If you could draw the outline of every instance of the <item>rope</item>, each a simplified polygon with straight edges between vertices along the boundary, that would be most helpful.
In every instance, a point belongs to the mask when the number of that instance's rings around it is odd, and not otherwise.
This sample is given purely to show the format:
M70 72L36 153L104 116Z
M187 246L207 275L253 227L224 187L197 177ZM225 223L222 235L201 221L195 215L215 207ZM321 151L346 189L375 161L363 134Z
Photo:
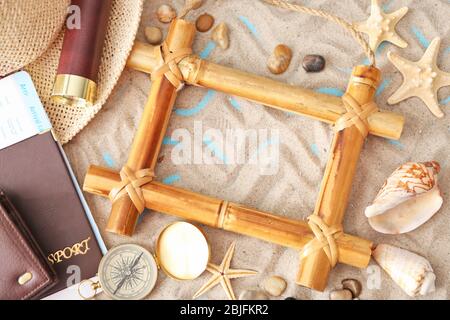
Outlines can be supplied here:
M271 5L297 12L309 14L309 15L321 17L333 22L341 26L349 32L353 37L361 46L363 50L369 59L371 66L375 66L376 62L374 53L365 39L364 39L362 34L356 30L352 24L348 22L343 19L321 10L314 9L299 5L295 5L287 2L283 0L261 0Z
M311 215L308 219L308 223L312 231L315 236L315 238L306 244L306 245L302 250L300 256L301 260L302 260L320 250L324 251L329 261L332 268L334 268L338 261L338 248L336 243L336 239L340 237L343 233L341 226L336 226L330 227L324 222L322 218L317 215Z
M134 172L128 167L124 166L120 172L121 182L118 187L112 189L109 195L110 199L113 203L124 196L128 195L139 213L143 212L145 208L145 201L141 187L153 181L154 175L153 171L149 169L145 169Z
M158 53L159 56L160 66L152 73L152 77L156 78L163 75L167 78L178 91L182 89L184 85L184 78L181 71L178 66L178 63L186 57L192 54L192 48L187 48L179 49L172 52L165 41L159 48Z
M345 107L347 111L342 117L337 120L333 127L334 131L338 132L343 130L354 125L360 131L364 138L368 135L369 131L368 126L368 122L367 118L373 113L378 111L377 105L372 101L362 106L349 94L347 92L342 98Z

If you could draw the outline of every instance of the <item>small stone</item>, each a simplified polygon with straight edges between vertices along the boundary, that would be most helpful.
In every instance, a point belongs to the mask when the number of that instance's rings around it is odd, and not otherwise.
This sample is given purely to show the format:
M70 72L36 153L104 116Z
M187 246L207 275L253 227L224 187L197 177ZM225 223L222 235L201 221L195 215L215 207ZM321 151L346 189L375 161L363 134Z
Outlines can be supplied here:
M199 32L206 32L210 30L214 24L215 20L212 16L206 13L198 17L198 18L196 21L196 27Z
M326 62L325 61L324 57L319 55L308 55L304 57L303 62L303 68L304 68L306 72L318 72L322 71L325 67Z
M244 290L239 296L239 300L269 300L269 298L263 291L255 290Z
M199 8L203 5L203 0L186 0L185 3L185 7L191 9L195 10Z
M353 296L353 298L358 298L360 295L362 290L362 286L360 282L354 279L346 279L342 281L343 289L346 289L351 291Z
M226 24L222 22L218 26L213 29L212 34L212 38L221 48L225 50L229 47L229 30Z
M298 300L296 298L292 297L286 297L288 298L283 299L287 301L292 300L290 301L294 300Z
M272 296L277 297L283 294L287 286L287 285L286 281L282 278L278 276L273 276L268 278L267 278L264 283L264 288L266 292Z
M178 16L174 8L169 5L162 5L158 8L157 12L157 16L160 22L165 23L169 23Z
M274 51L268 60L267 65L270 71L274 74L281 74L285 72L288 68L290 64L292 57L292 50L288 47L286 45L280 44L274 50Z
M185 0L185 4L183 10L180 15L180 18L182 18L187 15L190 11L195 10L199 8L203 5L203 0Z
M148 42L153 45L157 45L161 44L163 36L161 29L160 29L156 27L146 27L145 30L145 35Z
M329 297L331 301L332 300L353 300L353 296L351 291L346 289L341 289L343 290L336 290L331 292Z

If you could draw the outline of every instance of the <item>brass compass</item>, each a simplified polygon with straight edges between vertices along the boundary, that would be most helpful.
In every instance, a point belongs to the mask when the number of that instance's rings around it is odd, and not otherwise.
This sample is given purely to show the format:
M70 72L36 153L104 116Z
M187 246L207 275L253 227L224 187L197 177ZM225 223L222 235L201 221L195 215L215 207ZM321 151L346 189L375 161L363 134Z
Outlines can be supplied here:
M100 263L98 273L99 283L91 282L91 287L94 292L92 298L97 294L100 287L106 295L115 300L141 300L148 296L154 288L156 281L158 268L155 260L152 254L142 247L134 244L126 244L111 249L103 258Z

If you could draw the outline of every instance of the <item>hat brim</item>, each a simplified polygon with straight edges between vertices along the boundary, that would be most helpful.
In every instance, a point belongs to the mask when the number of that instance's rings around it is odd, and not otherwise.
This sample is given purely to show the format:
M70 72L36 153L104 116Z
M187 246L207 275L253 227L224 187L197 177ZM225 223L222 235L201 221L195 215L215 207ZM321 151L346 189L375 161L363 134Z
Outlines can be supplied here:
M0 2L0 41L1 45L0 50L0 76L4 76L21 69L25 66L33 62L43 54L55 40L64 24L67 11L67 7L71 4L69 0L42 0L38 1L30 0L6 0Z
M64 31L62 31L56 40L44 54L25 68L30 74L51 121L55 132L60 142L64 144L68 142L84 128L94 117L102 107L111 93L125 67L129 55L133 46L140 22L144 0L113 0L111 16L108 26L99 73L98 84L98 90L96 102L92 107L65 106L52 101L51 96L62 46Z

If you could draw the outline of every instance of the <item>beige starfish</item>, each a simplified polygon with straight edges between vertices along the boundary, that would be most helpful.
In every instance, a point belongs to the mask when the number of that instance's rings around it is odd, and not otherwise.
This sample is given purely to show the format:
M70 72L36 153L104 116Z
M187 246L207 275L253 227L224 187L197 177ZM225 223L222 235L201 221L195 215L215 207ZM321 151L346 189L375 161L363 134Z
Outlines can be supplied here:
M367 21L357 23L353 24L358 31L368 34L369 38L369 45L374 52L383 41L388 41L402 48L406 48L409 44L397 34L395 28L399 21L405 16L408 11L408 7L404 7L394 12L388 14L384 13L377 0L372 0L371 7L371 14Z
M256 275L257 273L256 271L240 269L230 269L231 262L234 252L235 246L234 242L230 247L226 253L224 258L222 262L219 266L212 264L213 263L208 264L207 270L213 274L213 275L207 283L201 287L193 297L194 299L202 295L220 283L225 291L227 296L230 300L236 300L234 292L231 285L230 279L232 279Z
M440 38L435 38L431 43L424 55L418 62L413 62L405 59L398 55L391 52L388 53L389 60L399 69L403 76L404 80L402 85L388 100L388 104L395 104L411 97L419 97L436 117L442 118L445 114L440 110L437 94L441 87L450 86L450 74L440 70L437 65L437 61L441 40Z

